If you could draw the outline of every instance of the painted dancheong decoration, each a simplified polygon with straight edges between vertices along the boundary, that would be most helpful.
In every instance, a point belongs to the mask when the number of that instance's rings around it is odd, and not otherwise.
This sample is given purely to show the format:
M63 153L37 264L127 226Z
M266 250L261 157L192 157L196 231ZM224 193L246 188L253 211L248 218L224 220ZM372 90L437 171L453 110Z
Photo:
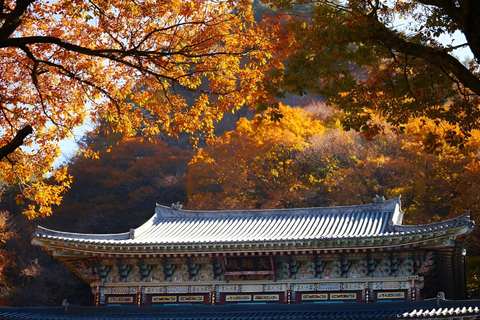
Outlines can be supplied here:
M366 303L381 301L410 301L434 297L442 290L448 299L466 299L464 266L466 241L474 225L468 212L453 219L425 225L404 225L400 197L389 200L377 197L372 204L336 207L235 211L187 211L177 206L167 207L158 205L152 218L138 228L119 234L83 234L54 231L39 227L32 240L33 244L42 247L91 285L97 305L223 304L254 303L277 303L286 304L337 301Z

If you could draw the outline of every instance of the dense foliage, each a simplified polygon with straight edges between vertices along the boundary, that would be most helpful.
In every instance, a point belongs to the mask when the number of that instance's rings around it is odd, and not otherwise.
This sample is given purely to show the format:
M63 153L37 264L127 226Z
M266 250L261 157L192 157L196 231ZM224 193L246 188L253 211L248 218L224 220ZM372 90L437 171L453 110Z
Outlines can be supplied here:
M261 85L266 68L282 66L271 59L272 51L268 33L256 25L249 1L202 1L173 0L169 1L79 0L48 1L44 0L9 0L0 2L0 145L0 178L6 182L20 184L22 192L18 198L19 204L25 197L30 201L24 212L30 217L51 215L51 205L58 205L71 182L71 176L63 169L55 170L52 165L59 153L59 141L72 135L73 130L88 119L94 126L100 122L110 124L109 130L132 136L136 135L151 136L161 132L173 136L183 131L191 133L201 131L211 136L215 122L222 118L224 113L267 99ZM195 102L189 104L181 93L196 92ZM55 177L55 184L45 184L41 179L47 174ZM96 156L88 147L86 153Z
M312 118L310 114L301 109L294 109L280 105L284 117L279 123L258 116L252 120L240 119L235 131L225 133L209 146L202 148L189 164L188 183L189 207L206 209L245 208L268 208L371 203L376 194L390 198L402 195L403 208L410 223L427 223L449 218L470 210L474 219L480 215L480 188L478 183L480 176L479 156L480 152L480 130L471 131L471 138L462 149L448 144L442 136L435 133L438 129L433 121L426 119L412 119L401 135L390 130L370 141L356 132L343 130L338 119L340 115L335 113L323 122ZM450 125L443 123L444 128L449 129Z
M112 232L123 232L132 227L136 228L150 217L155 207L155 203L170 204L180 202L184 203L186 199L186 172L187 164L192 156L192 152L168 145L161 140L149 141L139 137L120 141L112 147L107 144L98 150L99 159L91 159L80 156L75 157L68 166L74 177L71 191L65 196L64 203L55 212L55 217L44 219L40 223L53 228L66 228L70 231L111 233Z
M283 116L281 121L274 121L268 115L264 116L258 115L251 121L244 118L239 120L235 131L227 132L206 147L200 150L190 163L188 176L189 206L204 209L223 209L288 207L301 201L312 188L315 179L303 168L295 163L296 155L308 146L308 141L313 135L320 134L325 129L319 121L310 118L303 109L291 109L280 104L279 111Z
M281 36L290 51L287 71L274 70L274 76L282 80L282 84L271 89L281 96L285 91L300 94L310 92L321 93L328 102L341 108L348 115L343 122L346 127L361 130L370 137L386 127L374 117L380 113L387 121L402 130L412 117L426 117L438 122L445 121L455 126L441 133L453 144L461 144L473 129L479 129L480 110L479 106L480 82L479 70L480 46L480 21L476 18L480 13L480 3L476 0L453 1L449 0L407 0L403 1L333 0L299 1L283 0L266 0L262 2L289 10L276 13L285 27ZM308 14L295 14L291 10L308 5L311 9ZM458 55L459 48L471 53L470 59ZM455 39L466 39L460 43L453 43Z

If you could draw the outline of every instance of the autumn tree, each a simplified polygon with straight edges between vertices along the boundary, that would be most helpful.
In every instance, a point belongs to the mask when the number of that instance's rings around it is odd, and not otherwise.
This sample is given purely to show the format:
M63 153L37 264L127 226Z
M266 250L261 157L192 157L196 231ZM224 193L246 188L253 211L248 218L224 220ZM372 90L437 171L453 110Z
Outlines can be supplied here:
M90 133L82 140L94 151L98 153L99 159L87 158L80 154L69 160L69 170L73 176L71 188L55 211L54 215L44 218L29 219L21 213L21 208L12 205L15 196L19 191L17 187L6 188L0 203L0 300L4 299L16 306L59 306L66 297L72 304L91 304L93 300L90 287L59 262L37 247L31 245L31 236L40 224L48 228L76 232L99 233L109 233L122 232L141 225L153 215L156 202L167 206L177 202L186 203L186 177L187 165L192 156L192 151L169 145L159 139L150 141L139 137L124 139L118 134L96 135ZM11 218L7 220L6 209L11 211ZM11 231L16 231L17 237L11 237Z
M351 162L330 172L324 181L329 187L332 203L336 205L347 204L368 203L375 194L390 198L401 195L405 219L410 223L423 223L439 221L457 216L468 210L472 211L472 218L478 219L480 213L478 203L480 199L478 180L480 171L478 169L478 156L480 149L478 130L473 130L463 149L448 144L433 120L417 119L407 124L404 133L399 135L391 132L375 137L373 141L357 140L356 147L352 147ZM455 130L446 123L442 124L446 129ZM310 153L316 154L315 150L310 150Z
M141 134L146 136L157 134L161 131L174 137L181 131L192 133L199 130L212 135L214 123L227 111L233 111L245 105L254 106L256 102L268 99L261 86L266 68L281 66L270 59L272 51L266 30L258 27L253 20L250 1L235 1L146 0L136 1L112 0L64 0L56 1L32 0L1 1L0 54L0 125L1 129L0 144L0 179L21 185L23 198L30 200L26 214L30 217L51 215L51 206L59 203L63 192L70 186L71 178L65 169L55 170L51 165L59 153L58 142L72 135L74 128L88 120L95 124L99 122L111 123L109 132L119 132L126 136ZM194 104L188 104L180 92L196 92ZM41 178L46 175L52 176L55 184L46 184Z
M138 137L113 141L111 136L96 136L90 141L91 149L98 151L99 159L86 158L81 155L73 157L69 165L69 170L73 176L71 190L65 196L62 204L55 209L55 215L46 218L41 223L49 228L79 232L91 232L106 233L123 232L133 227L138 227L153 215L156 202L167 206L177 202L186 203L186 179L187 165L192 157L193 152L168 145L159 139L151 141Z
M73 304L91 304L93 300L90 287L76 275L54 258L50 256L39 248L31 245L31 236L37 228L38 219L28 219L21 211L21 207L11 205L16 202L14 198L18 191L18 187L12 186L4 189L0 206L0 238L2 242L0 246L0 275L1 279L0 292L0 300L8 301L13 306L59 306L66 297ZM10 210L8 214L4 209Z
M10 215L7 211L1 209L0 214L0 285L2 289L0 289L0 300L4 295L8 294L8 289L10 284L7 276L6 275L9 268L13 267L14 261L14 253L5 249L5 243L9 240L15 236L15 232L11 225L11 222L9 221Z
M280 87L272 86L271 91L281 95L287 92L302 94L309 92L319 93L326 97L328 103L339 106L349 116L344 119L345 129L354 128L371 136L386 128L374 118L376 113L381 114L390 123L400 129L413 117L423 117L452 124L456 129L442 133L451 143L460 145L473 129L479 129L480 110L479 105L480 83L478 60L480 56L480 22L477 18L480 13L480 3L476 0L455 1L451 0L437 0L377 1L355 0L338 1L332 0L301 1L279 0L263 0L274 7L289 9L315 3L310 15L293 15L286 10L285 14L282 43L288 44L291 51L286 72L275 70L272 74L274 78L281 78L283 82ZM456 49L472 50L473 59L463 61ZM452 39L465 37L462 44L438 40L442 35ZM282 15L284 11L278 11L278 15Z
M295 160L298 154L308 146L310 138L323 132L325 128L319 121L312 118L308 113L301 109L295 109L279 104L279 111L283 116L280 121L272 120L268 114L258 115L251 121L244 118L239 120L235 131L227 132L212 142L209 146L202 148L189 164L188 181L188 207L199 209L231 208L232 209L289 207L298 206L305 202L316 180L305 167L299 166Z

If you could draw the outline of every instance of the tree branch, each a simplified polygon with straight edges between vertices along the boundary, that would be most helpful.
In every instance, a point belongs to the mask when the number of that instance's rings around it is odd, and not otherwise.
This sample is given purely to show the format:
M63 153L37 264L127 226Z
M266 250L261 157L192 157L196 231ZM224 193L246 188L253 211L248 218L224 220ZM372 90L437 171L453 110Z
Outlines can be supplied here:
M467 87L478 95L480 95L480 79L477 77L466 67L454 57L442 50L416 43L408 41L395 32L390 30L379 21L370 17L372 25L375 27L371 39L375 41L377 39L389 48L412 56L420 58L434 65L449 71L465 86Z
M462 16L461 12L461 8L456 6L456 1L452 0L417 0L418 2L428 6L432 6L440 9L448 16L461 28L461 16Z
M0 148L0 160L1 160L8 155L12 153L24 143L24 139L30 134L33 133L33 128L29 125L25 126L25 127L18 131L16 135L13 140L7 143L7 144Z
M26 11L29 5L36 0L17 0L16 5L14 10L7 14L2 16L5 20L0 28L0 43L8 39L20 25L22 22ZM3 13L3 8L1 8L1 9Z
M451 19L462 32L465 36L471 49L478 61L480 58L480 21L478 17L480 14L480 1L476 0L416 0L420 3L438 8L443 14Z
M0 48L13 47L24 48L26 45L43 43L48 44L54 44L68 51L74 52L88 56L99 57L129 65L121 58L136 56L142 57L157 56L162 56L181 55L188 58L198 58L222 55L242 55L248 53L251 49L249 50L233 52L222 51L202 53L197 54L193 53L186 53L183 48L176 51L148 51L133 49L124 50L122 49L91 49L66 42L56 37L44 36L31 36L33 37L14 38L10 38L0 43ZM129 64L130 66L136 68L133 64Z

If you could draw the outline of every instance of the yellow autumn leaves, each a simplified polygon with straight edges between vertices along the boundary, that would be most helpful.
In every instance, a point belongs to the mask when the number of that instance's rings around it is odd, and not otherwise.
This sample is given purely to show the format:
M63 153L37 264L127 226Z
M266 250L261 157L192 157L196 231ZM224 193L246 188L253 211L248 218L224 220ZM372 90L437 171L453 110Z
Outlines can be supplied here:
M251 4L247 1L167 0L162 1L88 0L62 0L53 2L36 0L18 18L21 23L9 39L0 45L0 89L2 113L0 125L3 129L0 139L4 144L9 142L18 129L28 124L33 127L34 135L27 138L24 145L30 148L18 149L2 161L0 171L2 180L12 184L20 184L22 193L18 200L27 199L30 203L26 213L30 217L51 215L51 207L60 201L71 180L68 176L55 172L52 165L59 153L58 142L71 136L75 128L89 119L93 124L108 123L107 131L121 133L125 136L166 134L174 137L180 132L203 132L208 136L213 136L214 124L228 111L233 111L247 105L253 107L269 99L269 95L262 87L268 68L281 68L281 63L272 59L274 51L269 34L254 22ZM52 185L40 181L47 175L60 176ZM87 155L94 155L91 150L84 150Z
M274 121L268 116L257 115L254 119L250 120L243 118L238 121L236 130L227 133L211 142L211 145L200 150L190 163L188 178L189 201L195 208L212 209L221 207L233 209L266 207L268 208L285 206L298 200L299 194L308 188L308 178L297 164L296 159L299 153L309 146L309 139L324 132L325 128L320 121L314 119L305 111L301 109L295 109L279 104L279 111L283 116L281 121Z
M188 181L188 209L247 209L339 205L370 203L376 194L390 198L401 195L406 218L412 223L426 223L456 216L470 209L474 217L479 213L480 187L478 183L480 176L479 156L480 148L480 131L472 131L472 137L462 149L451 145L443 137L443 131L456 129L446 123L441 123L442 127L427 119L412 119L406 126L404 133L393 132L387 128L385 132L368 141L359 133L343 130L336 118L338 114L333 114L320 120L301 109L295 109L279 104L283 117L279 123L258 115L253 120L239 119L236 131L225 133L210 145L201 149L189 164Z

